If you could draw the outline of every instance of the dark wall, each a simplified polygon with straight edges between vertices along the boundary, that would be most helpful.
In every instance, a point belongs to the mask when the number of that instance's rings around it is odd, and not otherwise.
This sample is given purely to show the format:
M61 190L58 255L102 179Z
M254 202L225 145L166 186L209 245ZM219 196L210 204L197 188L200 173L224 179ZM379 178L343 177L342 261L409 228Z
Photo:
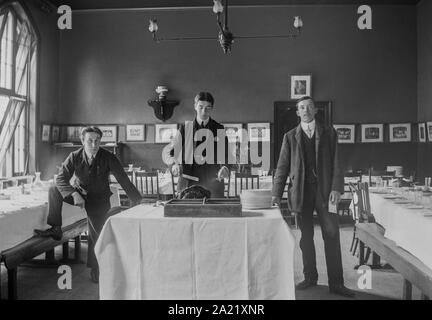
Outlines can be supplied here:
M417 79L416 6L373 6L373 31L360 31L357 27L357 5L329 6L301 6L246 8L233 8L230 12L230 28L235 35L247 35L284 33L290 28L294 15L301 15L304 22L303 34L299 39L236 40L230 55L224 55L217 41L194 41L154 43L147 29L149 17L158 18L160 36L216 36L217 28L211 8L176 11L125 11L74 13L73 29L60 33L60 88L57 120L62 123L161 123L153 116L153 110L147 106L147 100L156 96L154 90L157 85L166 85L171 89L167 96L181 101L169 123L178 123L193 117L193 98L197 91L205 90L213 93L216 99L214 118L221 122L242 122L265 121L273 123L273 101L289 99L290 75L312 73L312 91L316 100L333 100L334 123L362 123L417 122ZM368 166L403 165L412 170L416 165L416 146L410 143L362 145L358 143L352 146L341 146L344 166L364 167ZM160 151L163 146L136 144L127 146L129 155L149 160L149 167L161 166Z
M423 0L418 6L417 10L418 14L418 118L419 122L432 121L432 5L431 1L427 1ZM421 179L425 176L432 176L432 141L428 141L425 143L419 143L418 148L418 160L419 178Z

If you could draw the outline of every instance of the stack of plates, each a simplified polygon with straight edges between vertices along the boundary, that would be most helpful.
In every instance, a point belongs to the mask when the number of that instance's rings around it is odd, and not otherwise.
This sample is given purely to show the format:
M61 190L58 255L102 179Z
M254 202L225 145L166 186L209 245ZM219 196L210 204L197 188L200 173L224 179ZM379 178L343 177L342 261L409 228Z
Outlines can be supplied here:
M242 190L240 197L243 209L264 209L272 207L272 197L270 189L252 189L250 190Z

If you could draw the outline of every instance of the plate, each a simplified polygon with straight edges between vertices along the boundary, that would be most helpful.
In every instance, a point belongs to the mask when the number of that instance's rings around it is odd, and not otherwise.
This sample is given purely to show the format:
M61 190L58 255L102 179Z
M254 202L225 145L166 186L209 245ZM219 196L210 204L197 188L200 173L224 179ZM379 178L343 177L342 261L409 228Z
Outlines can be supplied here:
M423 209L424 207L420 205L411 205L406 207L408 209Z
M395 200L394 203L397 204L407 204L412 203L412 202L408 200L404 200L400 199L402 200Z
M397 199L401 197L394 195L393 195L386 195L382 197L385 199Z

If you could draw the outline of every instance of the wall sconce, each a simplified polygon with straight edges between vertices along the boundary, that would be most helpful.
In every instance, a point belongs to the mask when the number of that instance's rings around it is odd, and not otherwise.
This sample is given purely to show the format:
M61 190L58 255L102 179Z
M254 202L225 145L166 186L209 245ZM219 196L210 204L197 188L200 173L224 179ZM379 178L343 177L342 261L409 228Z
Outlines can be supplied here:
M218 38L210 37L188 37L166 38L160 38L157 36L158 26L156 18L149 21L149 30L152 34L152 37L155 42L185 40L214 40L217 38L225 54L231 51L231 46L235 39L253 39L276 38L295 38L300 35L301 28L303 27L303 22L300 16L295 16L293 25L295 29L293 33L278 35L269 35L247 36L234 36L228 27L228 0L224 0L224 4L223 6L221 0L213 0L214 3L213 7L213 11L216 15L217 19L217 23L219 30Z
M166 95L169 89L165 86L158 86L155 90L158 95L157 99L148 101L148 105L154 109L154 113L157 119L165 121L171 118L173 114L174 108L178 105L180 101L176 100L167 100Z

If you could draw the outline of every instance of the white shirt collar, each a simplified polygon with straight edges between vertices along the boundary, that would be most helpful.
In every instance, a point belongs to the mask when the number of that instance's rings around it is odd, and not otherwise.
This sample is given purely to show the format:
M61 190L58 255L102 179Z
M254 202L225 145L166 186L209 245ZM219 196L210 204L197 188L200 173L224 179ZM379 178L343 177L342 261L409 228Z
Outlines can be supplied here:
M196 120L199 126L200 125L201 125L202 122L204 127L205 126L208 124L210 118L209 118L206 120L202 120L197 117Z
M301 122L301 126L304 132L307 133L308 133L308 129L310 130L311 134L312 135L313 135L315 130L316 124L315 119L308 123L304 122Z

